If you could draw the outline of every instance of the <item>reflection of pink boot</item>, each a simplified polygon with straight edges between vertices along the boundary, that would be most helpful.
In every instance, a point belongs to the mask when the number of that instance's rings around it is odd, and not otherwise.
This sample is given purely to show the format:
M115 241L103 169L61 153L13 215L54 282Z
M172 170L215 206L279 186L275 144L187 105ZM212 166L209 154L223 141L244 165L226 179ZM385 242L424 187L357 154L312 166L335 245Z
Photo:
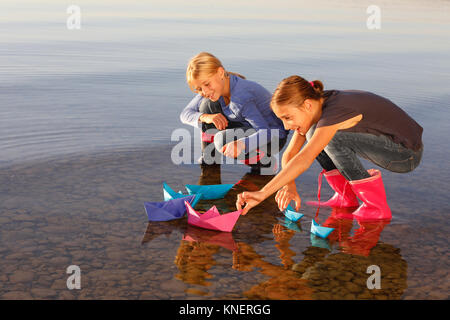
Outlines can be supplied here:
M348 238L341 244L342 252L352 254L365 256L369 256L371 249L376 246L379 240L381 232L383 231L384 227L391 222L387 220L367 221L363 221L356 218L360 226L355 232L353 236Z
M350 184L354 192L363 203L353 214L355 216L362 220L369 220L392 219L391 211L387 203L386 195L380 171L375 169L367 170L371 177L359 180L350 181Z
M352 190L350 183L345 178L337 169L333 170L327 171L324 170L321 172L325 177L327 181L330 186L335 192L332 198L325 202L313 201L306 202L308 205L319 206L329 206L342 208L347 207L356 207L360 205L355 194ZM319 190L318 193L320 198L320 192L321 186L319 181ZM319 180L321 180L319 175Z
M353 218L352 211L356 209L346 208L333 208L331 215L327 219L322 225L322 226L326 227L330 227L336 229L329 235L328 239L331 246L333 244L337 242L341 243L342 239L347 239L353 226Z

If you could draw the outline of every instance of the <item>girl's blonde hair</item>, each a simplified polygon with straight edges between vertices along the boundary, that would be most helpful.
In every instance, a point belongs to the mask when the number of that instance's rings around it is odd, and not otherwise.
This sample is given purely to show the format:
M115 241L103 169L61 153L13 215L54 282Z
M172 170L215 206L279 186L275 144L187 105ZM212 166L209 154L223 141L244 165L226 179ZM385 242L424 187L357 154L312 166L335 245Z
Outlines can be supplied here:
M277 87L274 92L272 96L270 106L272 107L278 105L287 105L291 104L300 106L306 99L311 99L318 100L323 97L323 93L324 87L322 81L316 80L309 82L303 78L296 75L294 75L289 77L282 80Z
M197 79L204 77L208 77L214 75L220 67L225 69L219 59L213 55L207 52L202 52L191 58L188 64L186 72L186 79L188 84L192 91L195 91L195 89L192 82ZM225 71L226 78L231 74L241 77L243 80L245 77L237 73Z

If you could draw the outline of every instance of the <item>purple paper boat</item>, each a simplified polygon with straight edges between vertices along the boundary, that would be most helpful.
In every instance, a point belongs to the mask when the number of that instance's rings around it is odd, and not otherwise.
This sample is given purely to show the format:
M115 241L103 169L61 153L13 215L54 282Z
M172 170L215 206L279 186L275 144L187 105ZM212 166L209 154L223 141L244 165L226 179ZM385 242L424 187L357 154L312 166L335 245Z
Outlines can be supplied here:
M179 198L162 202L144 202L145 209L147 213L149 221L167 221L182 218L186 212L186 208L184 203L188 201L188 202L192 203L195 199L196 195L192 195L181 198Z
M215 205L203 214L196 212L186 200L185 202L188 218L188 224L207 229L223 231L227 232L231 232L233 228L240 216L242 210L232 212L221 215Z

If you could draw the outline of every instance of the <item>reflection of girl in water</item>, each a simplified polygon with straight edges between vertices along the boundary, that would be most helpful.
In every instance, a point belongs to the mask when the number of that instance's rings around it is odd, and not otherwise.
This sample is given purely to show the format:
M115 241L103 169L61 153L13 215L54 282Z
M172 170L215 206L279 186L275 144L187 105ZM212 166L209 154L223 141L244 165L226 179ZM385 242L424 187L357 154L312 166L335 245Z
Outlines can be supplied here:
M180 272L180 273L176 275L176 278L186 283L205 286L209 286L212 284L205 280L214 277L208 273L209 269L217 263L213 257L219 250L220 246L199 242L181 241L176 255L175 262Z
M306 300L310 300L313 292L307 285L307 280L301 279L298 274L290 269L284 267L290 265L292 261L285 260L286 266L280 266L264 261L264 256L259 254L248 244L242 242L238 244L239 250L233 253L233 268L247 272L257 269L260 273L270 277L268 280L258 284L243 293L248 299L257 299ZM280 251L282 256L290 256L286 251ZM290 237L284 238L279 234L281 242L288 239ZM278 234L281 230L274 229ZM284 246L282 243L281 248L284 250Z
M389 299L400 299L407 287L407 264L400 254L398 249L388 244L382 243L378 243L372 250L371 254L367 257L358 255L352 255L341 253L331 253L327 250L322 248L310 247L306 249L303 253L305 257L303 261L292 268L298 272L298 276L308 281L309 285L314 292L312 299ZM380 268L381 289L368 289L368 281L371 285L375 283L375 278L370 278L374 273L367 272L369 266L375 266Z
M287 229L287 228L279 224L275 224L272 231L274 235L274 240L279 243L274 246L280 251L280 258L283 265L286 269L291 269L294 262L292 258L297 254L290 248L290 244L289 242L294 235L295 235L295 231Z

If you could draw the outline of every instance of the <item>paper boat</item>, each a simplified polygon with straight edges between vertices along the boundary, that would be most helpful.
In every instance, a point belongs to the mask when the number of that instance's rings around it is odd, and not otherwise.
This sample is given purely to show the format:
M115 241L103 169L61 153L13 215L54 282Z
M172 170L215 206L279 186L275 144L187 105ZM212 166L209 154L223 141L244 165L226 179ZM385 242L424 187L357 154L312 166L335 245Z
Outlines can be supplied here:
M223 198L226 194L234 185L235 184L221 184L217 185L187 185L185 186L189 194L202 194L202 199L207 200L213 200Z
M311 228L311 233L322 238L327 238L330 233L334 230L334 228L324 227L316 223L314 219L312 219Z
M318 247L330 250L331 252L331 248L329 244L327 239L325 239L318 237L315 235L311 233L310 237L311 245L315 247Z
M292 205L288 205L288 206L284 211L284 215L290 220L295 222L297 221L304 216L304 215L300 213L295 211L291 206Z
M182 218L186 211L185 203L195 202L196 195L191 195L184 197L166 201L162 202L144 202L145 209L147 213L149 221L167 221Z
M237 245L233 238L232 233L215 231L196 228L188 225L187 229L183 237L183 241L206 243L220 246L229 250L233 251L237 250Z
M187 196L189 195L183 194L180 190L179 192L175 192L167 183L163 182L163 186L164 200L165 201L182 198ZM195 199L193 203L191 203L192 207L195 207L198 202L202 197L202 195L200 194L194 194L196 195Z
M233 228L240 216L242 210L232 212L221 215L215 206L214 206L204 213L202 214L195 211L187 201L185 201L187 211L188 219L188 224L207 229L220 231L231 232Z

